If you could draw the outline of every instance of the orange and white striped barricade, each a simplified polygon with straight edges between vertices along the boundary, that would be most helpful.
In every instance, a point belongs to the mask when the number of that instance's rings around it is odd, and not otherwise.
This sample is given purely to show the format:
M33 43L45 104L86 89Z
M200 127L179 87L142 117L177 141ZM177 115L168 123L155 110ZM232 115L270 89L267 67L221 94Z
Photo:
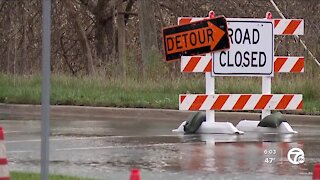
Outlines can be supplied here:
M274 34L277 35L304 35L304 20L302 19L271 19L273 20L274 28ZM203 20L206 18L204 17L179 17L178 20L179 25L186 24L197 21ZM229 20L232 18L227 18L227 22Z
M213 95L197 94L181 94L179 100L179 109L182 110L198 111L205 110L295 110L302 109L303 102L302 101L302 95L296 94L272 94L268 95L262 94L217 94ZM245 121L241 121L236 127L236 128L240 130L244 129L247 131L270 132L271 133L289 133L287 132L295 133L291 127L287 122L284 122L277 128L258 127L259 121ZM200 127L198 132L208 132L208 130Z
M182 56L181 61L181 72L185 73L204 72L212 72L212 57L208 56ZM304 61L305 61L304 57L295 57L279 56L275 56L274 59L274 72L277 73L303 73L304 71Z
M6 154L6 150L4 140L4 133L2 127L0 127L0 180L10 180L10 176L8 167L8 163Z
M205 56L181 56L181 72L187 73L196 72L202 72L206 73L206 94L192 94L180 95L179 109L181 110L206 111L207 121L203 123L197 132L202 133L238 133L244 131L269 132L274 133L296 133L287 122L282 122L279 128L257 127L260 120L256 121L250 121L246 120L240 121L238 125L234 128L231 123L215 122L214 115L214 110L262 110L262 118L270 114L270 110L301 110L303 105L301 94L271 94L271 78L273 74L269 76L262 76L262 94L214 94L214 75L213 70L215 67L214 60L214 56L207 55ZM270 64L273 69L273 73L300 73L304 72L304 57L273 56L273 68ZM303 35L304 31L304 21L301 19L269 19L268 21L272 22L273 32L274 35ZM205 19L205 18L182 17L177 19L179 24L184 24ZM186 122L184 122L174 131L179 132L183 132L183 127ZM237 21L237 18L227 18L227 21ZM221 75L225 77L229 75Z
M302 19L273 19L274 23L274 31L275 35L304 35L304 20Z

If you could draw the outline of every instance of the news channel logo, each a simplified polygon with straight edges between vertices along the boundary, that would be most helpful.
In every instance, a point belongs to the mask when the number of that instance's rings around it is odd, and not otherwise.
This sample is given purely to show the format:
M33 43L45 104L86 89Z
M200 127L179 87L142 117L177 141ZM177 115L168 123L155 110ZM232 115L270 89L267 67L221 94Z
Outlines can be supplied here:
M298 148L293 148L289 150L287 154L287 158L289 162L295 165L302 164L305 162L304 153L302 149Z

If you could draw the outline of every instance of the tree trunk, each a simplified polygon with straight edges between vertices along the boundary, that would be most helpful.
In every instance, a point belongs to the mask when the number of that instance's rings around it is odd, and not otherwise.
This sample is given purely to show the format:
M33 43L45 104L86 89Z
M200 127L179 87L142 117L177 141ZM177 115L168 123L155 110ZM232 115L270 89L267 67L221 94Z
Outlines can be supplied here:
M127 65L126 64L126 32L125 19L125 15L123 14L118 14L117 18L118 32L118 45L119 59L119 63L122 63L123 78L126 78Z
M79 0L83 3L86 4L88 8L94 16L95 20L95 42L96 56L99 60L99 64L105 62L106 60L110 62L116 59L117 53L117 40L116 29L114 21L115 19L115 8L120 5L125 1L119 0L96 0L95 3L92 1Z
M96 27L95 33L95 37L96 43L95 41L96 53L97 57L99 61L99 63L102 63L106 58L106 45L105 40L106 42L105 24L102 19L97 18L95 27Z
M104 10L106 7L107 0L99 0L96 7L94 11L95 19L96 19L95 26L95 41L96 55L99 60L99 63L101 63L106 60L107 56L106 37L106 22Z
M155 9L153 0L138 0L139 10L139 15L138 13L139 19L139 27L140 39L142 55L142 60L144 68L147 65L150 58L152 54L158 50L157 39L157 33L155 23L156 23L154 11Z
M20 68L19 72L20 74L24 74L26 69L25 67L27 63L28 60L29 59L24 57L28 57L27 46L27 34L26 36L27 30L27 17L26 19L27 13L24 11L23 6L25 6L25 2L22 2L21 12L22 16L22 48L20 58Z
M78 17L74 8L74 6L71 0L67 0L62 2L65 2L66 8L68 12L70 17L73 21L73 24L76 31L78 35L79 41L86 58L86 70L88 75L91 75L95 73L93 60L91 50L89 44L88 39L82 25L81 24L79 17Z
M12 44L11 39L12 38L8 37L8 41L7 45L8 43L7 52L7 69L6 73L9 74L11 73L11 68L10 66L11 62L10 64L11 60L11 56ZM13 34L11 32L12 21L11 16L13 14L9 13L8 18L8 35L9 35Z
M115 29L113 19L113 17L106 20L106 26L107 44L107 58L109 62L110 62L114 61L116 54L115 50L116 46L115 47L116 42L115 35Z

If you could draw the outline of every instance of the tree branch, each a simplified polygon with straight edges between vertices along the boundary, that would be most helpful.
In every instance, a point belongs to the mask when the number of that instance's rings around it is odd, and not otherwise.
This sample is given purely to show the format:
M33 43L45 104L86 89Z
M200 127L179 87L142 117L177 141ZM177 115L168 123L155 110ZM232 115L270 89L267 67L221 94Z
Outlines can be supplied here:
M97 5L98 4L96 4L91 0L79 0L81 4L82 3L85 7L86 6L89 11L93 13Z
M138 13L130 12L118 12L118 14L123 14L128 16L132 15L133 16L138 16ZM126 16L125 15L125 17L126 17Z
M159 4L160 6L165 8L171 11L173 11L173 9L169 6L162 2L159 2Z
M60 37L60 44L62 51L62 55L68 67L74 76L76 73L73 68L69 61L68 62L68 58L66 54L67 50L66 52L63 42L63 36L64 32Z
M129 0L129 3L128 1L127 5L125 9L125 12L127 12L131 11L133 6L136 1L137 0ZM125 22L126 25L129 17L129 15L133 15L135 14L125 14L124 18L125 18L124 20Z

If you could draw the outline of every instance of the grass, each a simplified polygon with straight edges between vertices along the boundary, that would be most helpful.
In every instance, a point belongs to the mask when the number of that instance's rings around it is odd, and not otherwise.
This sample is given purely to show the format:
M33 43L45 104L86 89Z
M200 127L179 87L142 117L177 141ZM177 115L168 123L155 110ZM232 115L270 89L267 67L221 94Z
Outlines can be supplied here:
M10 179L13 180L40 180L40 174L34 173L32 173L18 172L15 171L10 173ZM87 178L72 177L70 176L57 175L50 175L49 178L51 180L91 180Z
M205 93L205 88L204 75L200 74L195 75L191 74L176 76L168 76L162 77L161 75L137 80L136 78L127 78L124 80L121 78L108 78L100 76L92 77L85 76L83 77L75 77L71 76L54 74L52 77L52 89L51 104L56 105L75 105L119 107L158 108L163 108L178 109L178 95L181 93ZM320 110L320 84L314 82L320 82L320 76L312 76L304 74L294 75L280 74L282 75L276 75L272 83L273 93L302 93L304 96L304 112L310 114L319 114ZM0 74L0 103L27 104L40 104L41 94L41 78L39 75L23 76L15 76ZM216 81L216 93L261 93L261 78L245 77L218 77Z
M82 78L57 75L52 76L52 91L51 104L79 105L104 106L129 107L143 107L166 108L177 108L178 92L184 92L184 89L189 89L195 91L199 89L201 82L194 84L188 84L182 81L167 81L162 83L154 81L143 81L131 80L123 81L119 79L106 79L99 77L82 77ZM0 102L7 103L23 103L38 104L40 103L41 87L41 80L39 76L19 76L13 77L5 75L0 75L0 84L3 84L0 88Z

